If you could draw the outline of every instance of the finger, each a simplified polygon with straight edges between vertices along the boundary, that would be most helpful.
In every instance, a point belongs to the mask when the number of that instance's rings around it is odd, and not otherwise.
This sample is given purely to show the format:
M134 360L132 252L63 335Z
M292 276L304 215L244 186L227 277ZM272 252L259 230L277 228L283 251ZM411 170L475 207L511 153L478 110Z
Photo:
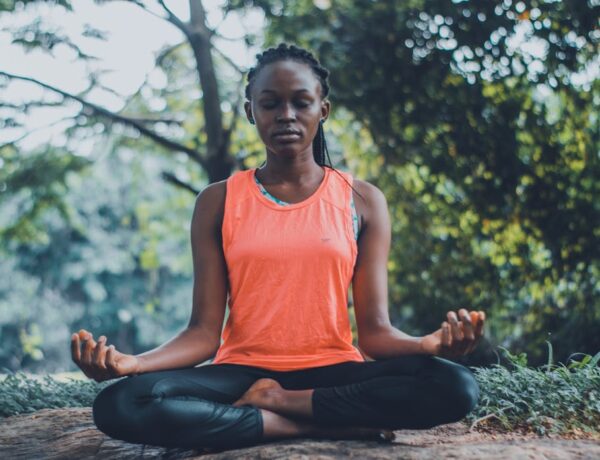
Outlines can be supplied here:
M116 376L118 375L115 358L115 347L114 345L110 345L107 349L106 355L105 358L105 363L108 371L111 376Z
M473 324L471 320L471 316L466 309L463 308L459 310L459 316L462 322L463 327L462 331L465 339L471 342L474 338L474 328Z
M453 311L449 311L447 314L448 321L450 325L450 328L452 336L452 342L460 343L463 339L463 335L459 324L457 314Z
M474 333L475 337L474 341L469 350L469 353L476 349L483 335L485 315L485 313L481 311L477 312L472 312L471 315L475 314L477 316L478 320L475 325L475 329Z
M479 311L478 314L478 321L475 329L475 333L476 339L480 338L483 334L484 325L485 321L485 314L483 311Z
M86 340L86 338L90 335L92 335L89 332L84 329L80 329L78 333L79 336L81 341Z
M100 371L103 376L106 372L105 357L107 349L106 344L106 336L101 336L98 341L97 345L94 350L92 361L94 366Z
M448 323L444 321L442 324L442 336L441 343L443 348L448 348L451 346L452 342L451 338L450 327Z
M88 333L83 340L82 362L87 365L90 365L92 362L92 352L95 347L96 343L91 336L92 335Z
M81 341L79 333L74 333L72 337L72 353L74 361L86 377L90 378L94 378L93 374L90 371L88 366L83 361L81 349Z
M73 333L71 337L71 353L72 359L78 366L81 359L80 341L79 336L77 333Z
M479 313L475 311L471 311L470 314L471 321L473 325L473 326L475 330L479 321Z
M471 316L466 309L463 308L459 310L459 316L461 320L461 324L463 336L463 340L460 349L460 354L468 354L470 349L475 341L474 329L471 320Z

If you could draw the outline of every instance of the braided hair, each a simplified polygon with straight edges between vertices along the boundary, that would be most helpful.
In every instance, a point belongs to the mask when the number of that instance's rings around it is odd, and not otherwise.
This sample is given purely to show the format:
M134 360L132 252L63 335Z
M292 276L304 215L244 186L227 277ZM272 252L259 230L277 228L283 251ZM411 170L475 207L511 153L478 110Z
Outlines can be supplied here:
M329 75L329 70L322 66L312 53L307 50L292 44L280 43L277 47L267 49L263 52L256 55L257 61L257 65L249 70L247 77L248 82L245 88L245 95L247 100L251 102L251 91L252 85L259 71L268 64L280 61L291 60L308 65L320 83L321 87L321 97L326 98L329 93L329 85L327 79ZM328 151L323 129L323 120L320 120L317 132L313 141L313 155L316 163L321 166L329 168L340 174L333 166ZM340 175L356 193L364 199L360 193L355 190L341 174Z

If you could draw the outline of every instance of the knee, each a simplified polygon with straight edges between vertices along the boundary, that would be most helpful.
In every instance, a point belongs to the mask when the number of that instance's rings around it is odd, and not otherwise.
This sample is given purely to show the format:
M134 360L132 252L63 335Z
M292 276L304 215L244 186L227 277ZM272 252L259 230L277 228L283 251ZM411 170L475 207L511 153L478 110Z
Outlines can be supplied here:
M480 390L478 382L472 372L467 368L454 362L453 365L445 376L444 381L444 385L447 391L446 395L451 414L451 421L459 421L476 408L480 395Z
M126 405L125 401L127 389L123 381L118 381L102 389L96 396L93 402L92 409L92 415L94 423L99 430L111 437L118 437L119 430L118 426L120 422L126 414L123 413Z

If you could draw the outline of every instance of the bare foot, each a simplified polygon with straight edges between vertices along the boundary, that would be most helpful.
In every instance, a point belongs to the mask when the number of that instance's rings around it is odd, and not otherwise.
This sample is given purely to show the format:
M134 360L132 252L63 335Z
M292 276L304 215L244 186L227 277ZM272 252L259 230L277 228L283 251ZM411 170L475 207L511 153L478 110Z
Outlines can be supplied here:
M252 384L249 388L242 396L242 397L233 403L233 406L239 406L247 404L266 409L270 404L278 391L284 390L276 380L265 378L257 380L254 384Z
M375 440L381 442L392 442L395 436L392 430L375 428L353 427L324 427L320 425L314 425L310 419L312 409L305 408L310 400L310 396L306 390L294 391L286 390L274 379L263 378L256 381L248 389L238 400L234 402L233 406L251 405L263 409L264 433L266 438L307 435L312 437L330 439L352 439ZM295 396L290 394L296 394L298 404L294 404L292 400Z

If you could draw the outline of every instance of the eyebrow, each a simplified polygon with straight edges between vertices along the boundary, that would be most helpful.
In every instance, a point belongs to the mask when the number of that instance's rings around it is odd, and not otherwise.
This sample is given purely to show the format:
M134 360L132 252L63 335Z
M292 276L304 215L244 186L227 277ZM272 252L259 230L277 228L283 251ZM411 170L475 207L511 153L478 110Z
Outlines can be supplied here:
M301 89L300 89L293 91L297 93L300 92L311 92L307 89L303 88ZM263 90L262 90L260 94L269 92L270 93L276 93L276 91L267 89Z

